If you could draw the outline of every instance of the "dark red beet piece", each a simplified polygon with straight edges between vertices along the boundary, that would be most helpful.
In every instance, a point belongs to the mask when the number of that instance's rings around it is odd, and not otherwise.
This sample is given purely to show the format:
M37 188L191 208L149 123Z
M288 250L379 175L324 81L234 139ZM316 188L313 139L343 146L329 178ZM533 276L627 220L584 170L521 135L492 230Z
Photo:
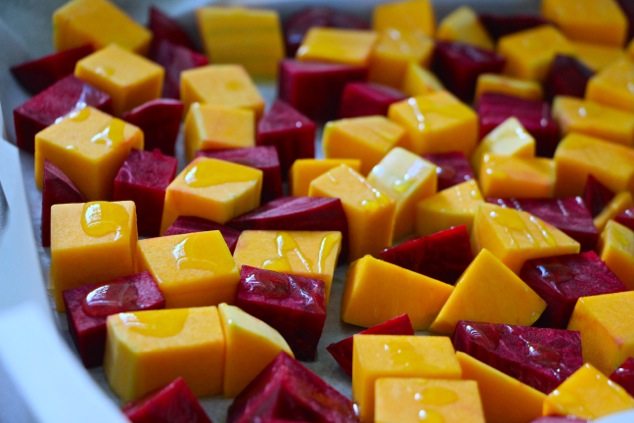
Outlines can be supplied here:
M10 67L12 73L21 86L28 91L31 95L35 95L61 79L73 73L77 62L94 51L92 45L87 45L51 54L38 59Z
M182 71L198 67L207 65L209 62L206 56L202 54L183 46L177 45L164 39L153 42L152 48L149 58L165 68L165 75L163 89L163 97L174 99L180 99L180 76Z
M42 197L41 224L41 241L43 247L50 247L50 233L51 207L55 204L82 203L86 201L83 195L72 181L56 166L47 160L45 160L44 165Z
M629 42L634 36L634 3L630 0L616 0L623 11L627 19L628 23L628 31L626 39Z
M132 423L212 423L211 419L207 416L200 403L189 387L183 379L180 377L164 387L141 398L127 403L122 407L122 411L130 421Z
M376 115L382 115L386 116L390 105L407 97L404 93L394 88L380 84L368 82L352 82L345 85L341 101L339 113L339 118L347 118Z
M474 96L476 84L479 75L486 73L501 73L505 64L505 58L495 53L469 44L457 42L437 41L434 52L432 63L432 69L439 77L444 86L455 95L464 101L471 102Z
M344 87L348 82L365 81L367 77L367 67L333 63L302 61L287 59L280 62L278 90L278 98L286 102L309 118L320 122L336 118L340 107L340 102Z
M599 239L599 234L591 216L581 197L567 197L562 198L520 199L509 198L507 199L498 198L492 199L487 199L488 202L502 206L528 212L552 225L580 243L582 252L594 249Z
M244 423L256 421L256 417L260 419L270 418L317 422L342 423L355 422L359 421L354 411L353 403L343 395L285 352L281 352L234 400L228 410L227 423Z
M566 328L578 298L587 296L621 292L628 290L625 286L594 251L588 251L583 253L527 260L522 267L519 275L540 297L546 301L547 307L539 319L538 325L555 328Z
M111 99L109 95L89 85L72 75L68 75L13 110L17 143L18 147L28 152L34 153L35 136L38 132L53 124L59 118L66 115L72 111L87 106L91 106L106 112L111 113Z
M254 147L220 150L201 150L196 152L196 157L205 157L218 159L248 166L261 170L263 174L261 198L262 203L270 201L283 195L282 177L281 174L279 157L276 148L272 146L256 146Z
M415 333L408 315L403 314L360 332L358 334L406 335L414 335ZM344 372L350 376L352 376L353 338L353 335L338 342L330 344L327 348L327 350L337 362Z
M145 103L123 114L122 119L139 127L144 132L144 149L150 151L158 149L165 154L171 156L175 156L175 144L180 128L181 121L184 109L183 103L179 100L165 99L157 99Z
M115 201L130 200L135 201L139 234L152 237L159 234L166 188L175 177L178 164L177 158L164 155L157 149L151 152L136 150L132 150L115 177L113 195Z
M479 15L479 19L491 37L496 41L503 36L528 29L543 25L548 23L548 21L542 17L537 15L500 15L484 13Z
M157 283L149 271L129 276L67 290L63 292L69 331L84 366L88 368L102 365L105 348L106 334L106 319L108 315L128 311L156 309L165 308L165 300L158 287Z
M465 225L460 225L426 236L407 241L399 245L383 250L379 256L383 260L452 285L456 282L474 258L471 248L470 237Z
M571 56L557 55L554 60L543 84L544 88L545 98L551 103L554 97L560 95L584 98L587 83L594 74L594 72L579 60Z
M609 377L611 381L618 383L622 387L632 396L634 396L634 357L628 357L623 363L619 365Z
M437 166L437 175L438 179L437 186L437 190L439 191L475 178L473 171L466 157L463 152L456 151L456 152L424 154L423 158L432 162Z
M190 216L179 216L166 231L163 236L182 234L214 230L219 230L225 241L231 253L233 254L240 234L240 231L222 224L198 217Z
M288 343L297 359L302 360L314 360L318 344L322 333L326 318L325 293L325 286L323 281L311 278L272 271L243 265L241 269L241 276L237 291L235 305L250 314L260 319L278 331Z
M314 122L283 101L277 99L257 124L257 144L276 147L279 157L282 179L286 179L290 168L296 159L305 158L313 158L315 154L315 144L316 126Z
M457 351L462 351L512 377L542 392L548 394L584 364L581 349L581 340L579 332L559 329L465 321L459 321L452 339L453 344Z
M634 231L634 208L630 208L622 212L614 218L615 221L625 226Z
M588 175L584 189L584 197L583 195L584 202L590 213L593 218L600 214L601 212L614 197L615 193L608 188L592 175Z
M148 28L153 34L153 42L162 40L166 40L175 45L182 46L191 50L196 50L196 46L186 31L181 25L158 8L154 6L150 6Z

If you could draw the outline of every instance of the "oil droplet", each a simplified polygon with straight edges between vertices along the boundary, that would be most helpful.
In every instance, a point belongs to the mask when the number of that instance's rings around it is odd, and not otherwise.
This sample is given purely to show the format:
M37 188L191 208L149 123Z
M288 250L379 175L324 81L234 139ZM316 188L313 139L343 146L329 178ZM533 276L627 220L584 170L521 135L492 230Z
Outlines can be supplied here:
M81 220L81 225L84 232L88 235L94 237L100 237L113 234L115 241L121 238L123 232L127 230L129 215L125 207L117 203L97 201L95 202L89 202L84 205Z
M138 291L134 283L126 282L120 283L113 283L101 286L89 292L82 302L82 307L85 314L94 317L102 317L126 311L133 311L138 309Z
M390 363L391 367L401 369L410 367L413 359L420 360L413 346L408 341L392 341L392 342L384 344L384 349L385 353L384 356L387 363Z
M95 72L99 74L104 76L109 77L113 76L115 72L114 68L110 66L98 66L95 70Z
M131 331L147 337L164 338L175 336L182 332L188 318L189 310L185 308L181 309L172 309L167 312L164 310L150 311L146 311L134 313L120 313L119 315L125 326L127 326Z
M433 410L425 409L421 409L418 413L418 421L428 423L444 423L445 421L444 417L440 412Z
M122 143L124 139L125 122L117 118L113 118L109 124L101 131L92 137L91 142L98 144L103 144L109 147L115 146Z
M439 406L453 404L459 400L459 396L455 391L444 387L439 386L435 387L431 387L423 389L420 393L415 394L415 399L419 402L423 404L430 405L437 405Z
M185 181L188 186L195 188L201 188L228 183L237 182L247 182L253 180L252 176L242 174L238 172L224 168L223 164L219 164L216 160L207 159L203 159L192 165L185 175Z
M222 273L229 272L236 264L230 260L213 260L213 253L209 241L205 234L195 233L190 235L174 246L172 253L175 260L178 270L183 270L192 269L208 271L215 273Z
M337 233L329 233L323 237L320 245L318 257L318 273L324 273L325 269L325 265L328 258L339 241L340 237Z
M409 98L407 101L410 107L416 121L417 125L418 131L424 131L426 127L426 119L415 98Z
M303 265L307 272L312 272L312 263L304 254L301 250L297 242L289 232L278 232L275 239L278 257L266 260L262 266L264 269L283 271L281 270L293 270L289 258L290 255L295 255Z
M370 213L375 212L390 202L391 200L389 199L374 188L371 188L374 198L366 198L361 201L361 207Z
M91 113L89 108L85 107L71 112L68 114L68 118L73 121L78 122L84 121L89 118Z

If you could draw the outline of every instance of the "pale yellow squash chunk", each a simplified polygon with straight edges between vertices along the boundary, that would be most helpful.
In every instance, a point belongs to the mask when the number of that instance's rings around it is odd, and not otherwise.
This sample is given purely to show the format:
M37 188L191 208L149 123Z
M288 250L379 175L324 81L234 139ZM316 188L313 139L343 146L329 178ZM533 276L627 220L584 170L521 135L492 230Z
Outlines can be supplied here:
M140 271L150 271L157 282L168 308L217 305L222 302L233 302L240 277L237 265L219 231L205 231L195 233L151 238L140 240L137 245L138 267Z
M546 397L545 394L511 377L463 352L457 351L456 356L461 366L463 379L476 381L482 402L483 408L487 423L523 423L532 421L542 415L542 405Z
M576 58L593 71L597 72L605 68L614 62L626 56L626 51L621 47L617 47L604 44L591 43L576 41L572 41L572 43L576 52Z
M609 106L633 113L634 111L634 93L631 88L634 83L634 58L630 57L624 57L617 60L594 75L589 81L586 90L586 99Z
M460 42L473 45L480 48L493 51L494 47L493 41L480 21L474 10L468 6L462 6L455 9L440 22L436 34L436 39L444 41Z
M347 29L320 27L312 27L306 34L301 44L296 53L296 59L306 61L322 61L361 66L367 66L369 62L371 53L374 46L378 39L378 34L374 31L369 30Z
M610 219L607 223L601 234L597 248L601 258L607 265L625 285L630 290L634 290L634 232L627 227Z
M555 163L553 159L538 157L525 157L491 154L485 154L480 167L479 180L482 195L486 198L549 198L553 196L555 185L556 174Z
M460 379L462 373L449 337L427 336L377 335L355 335L353 345L352 392L353 400L358 404L360 420L364 423L373 421L375 404L374 392L377 379L384 377L415 377L441 379Z
M290 191L292 196L307 196L309 191L309 186L313 179L342 164L345 164L357 172L360 172L361 159L352 158L342 158L340 159L296 159L293 163L289 171L289 179Z
M367 255L351 264L348 270L342 300L341 317L344 322L365 327L371 327L403 313L407 313L414 329L419 330L426 330L434 319L453 290L452 286L432 278L375 258Z
M476 213L471 234L472 248L475 254L485 247L498 258L515 273L519 273L521 267L526 260L536 258L578 253L580 249L579 243L551 225L527 212L506 208L491 204L482 204Z
M435 32L435 25L436 21L434 11L431 0L403 0L399 1L382 3L376 5L373 11L372 22L373 30L380 31L391 28L404 31L419 31L428 36L433 36Z
M609 221L613 219L621 213L630 208L634 207L634 203L631 192L626 191L616 194L597 216L592 220L599 233L605 228Z
M415 63L409 63L404 74L400 88L400 90L408 96L413 97L444 90L444 86L434 74L429 70Z
M634 355L634 334L631 329L631 317L634 312L634 291L598 295L579 298L576 304L567 329L579 331L581 335L583 358L606 375L610 374L628 357Z
M537 81L514 78L508 76L486 73L488 74L482 74L477 78L475 97L477 99L484 93L499 93L531 100L542 100L543 96L543 91L541 86Z
M112 202L99 202L63 204L53 205L51 209L51 247L50 288L58 312L66 311L62 295L65 290L133 274L136 246L138 237L135 205L132 201Z
M232 398L239 394L279 353L283 351L293 356L291 349L279 332L261 320L254 317L235 306L223 303L218 306L222 328L225 336L226 350L223 384L223 394L225 398Z
M426 421L438 421L446 423L485 423L478 385L474 380L452 380L413 378L379 378L375 385L375 423L389 423L393 422L406 423L418 423Z
M467 320L529 326L537 320L547 305L535 292L501 261L486 249L482 249L456 283L455 288L430 327L431 331L439 334L450 335L454 332L456 324L461 320Z
M611 381L603 374L590 364L586 363L564 381L561 385L548 395L543 404L543 415L561 415L572 416L584 419L592 420L618 412L633 409L634 405L634 399L619 385Z
M178 377L182 377L195 395L200 397L222 394L225 353L225 338L216 306L204 307L129 312L110 315L107 320L107 337L104 364L104 372L110 386L116 395L123 401L136 399L168 384Z

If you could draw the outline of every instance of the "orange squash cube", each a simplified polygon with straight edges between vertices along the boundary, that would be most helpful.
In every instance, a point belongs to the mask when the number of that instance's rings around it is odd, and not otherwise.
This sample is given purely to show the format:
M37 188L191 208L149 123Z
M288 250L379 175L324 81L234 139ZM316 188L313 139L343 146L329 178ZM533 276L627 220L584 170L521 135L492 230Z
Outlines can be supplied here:
M343 29L334 28L313 27L306 34L296 54L297 59L305 61L322 61L362 66L368 65L371 53L378 38L377 32L367 30Z

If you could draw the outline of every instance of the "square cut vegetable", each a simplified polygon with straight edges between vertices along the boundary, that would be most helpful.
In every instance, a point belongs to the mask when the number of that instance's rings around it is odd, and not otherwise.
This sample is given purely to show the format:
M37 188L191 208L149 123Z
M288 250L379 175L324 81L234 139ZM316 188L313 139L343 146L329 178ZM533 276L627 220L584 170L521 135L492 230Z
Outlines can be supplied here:
M430 0L402 0L393 2L384 2L376 5L373 10L372 21L372 26L375 31L382 31L394 28L400 31L419 31L428 36L434 36L436 29L436 22L435 13Z
M609 220L606 225L599 240L598 249L601 258L605 263L625 286L630 290L634 289L634 232L629 228L615 221Z
M292 196L304 196L308 195L310 183L315 179L325 173L343 164L346 165L358 173L360 173L361 160L357 158L348 158L314 159L306 158L308 159L298 159L294 161L290 169L289 176L289 183Z
M369 30L345 29L333 28L315 27L309 29L296 53L296 59L303 61L320 61L345 64L357 66L367 66L369 62L371 53L378 38L377 32Z
M589 80L586 92L586 99L592 101L623 110L629 112L634 112L634 94L629 89L632 83L634 76L634 59L629 57L622 57L600 71Z
M448 41L466 43L487 50L493 50L494 46L493 41L480 21L474 10L468 6L462 6L455 9L444 18L439 24L436 33L436 38L441 41Z
M482 161L479 176L479 183L482 191L482 195L486 198L495 197L508 198L512 197L523 198L552 198L555 187L555 179L556 175L555 160L541 157L521 157L508 155L484 154Z
M530 100L541 101L543 98L543 91L541 85L536 81L514 78L508 76L491 73L485 73L478 76L476 84L475 96L476 100L482 93L490 92L499 93L518 97Z

